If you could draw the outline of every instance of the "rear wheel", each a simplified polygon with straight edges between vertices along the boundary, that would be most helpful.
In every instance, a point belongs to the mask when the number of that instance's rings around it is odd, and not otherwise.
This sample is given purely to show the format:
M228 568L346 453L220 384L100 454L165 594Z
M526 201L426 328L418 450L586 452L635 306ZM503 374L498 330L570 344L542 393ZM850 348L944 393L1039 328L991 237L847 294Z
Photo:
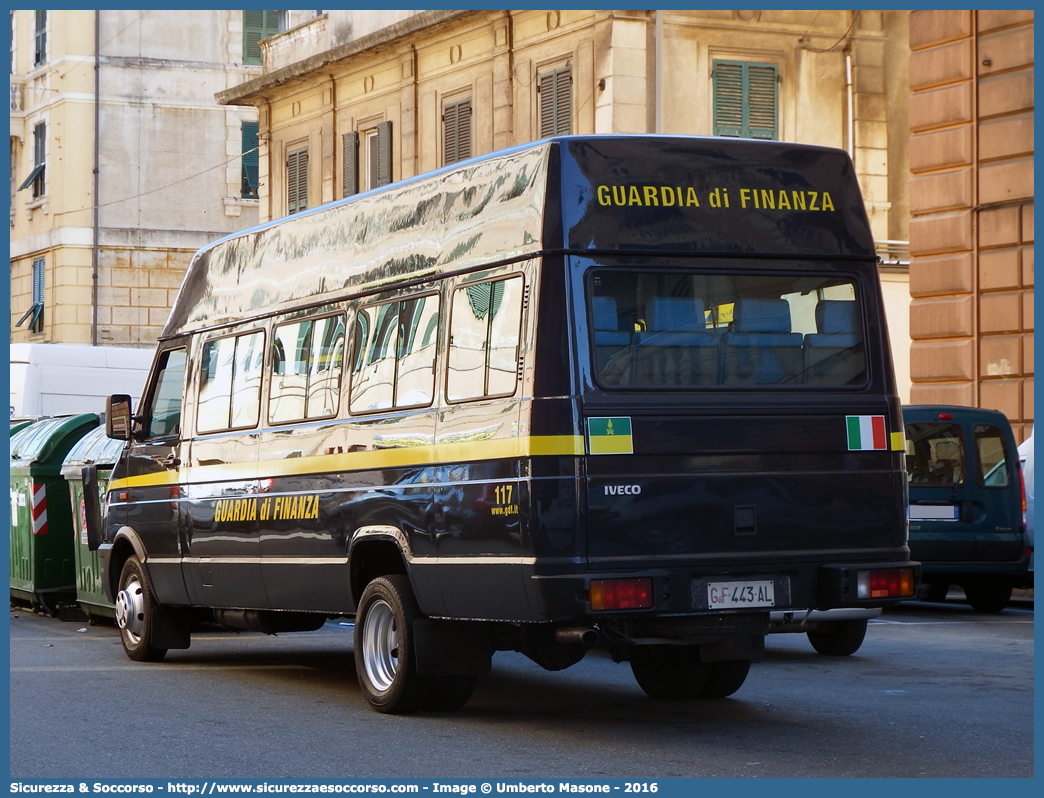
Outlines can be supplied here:
M867 620L840 621L830 624L829 628L813 631L807 633L810 642L818 653L828 656L848 656L856 652L860 647L864 639L867 627Z
M461 675L437 675L432 681L431 690L423 705L424 710L435 711L452 711L462 708L470 699L477 682L477 676Z
M160 661L166 654L168 649L152 647L150 640L154 621L154 615L157 609L145 571L137 556L131 556L125 563L120 575L119 590L115 603L115 619L120 632L122 644L128 657L136 661Z
M1002 611L1009 603L1012 592L1012 585L1010 580L1004 579L982 580L964 585L964 590L969 603L976 612L995 613Z
M949 584L945 583L933 582L935 583L929 583L922 588L922 601L941 603L945 601L949 590Z
M751 660L731 660L711 663L711 672L705 687L699 692L699 697L710 699L727 697L736 692L743 684L748 676Z
M364 590L358 606L354 637L354 653L357 675L363 694L374 709L381 713L398 714L413 712L424 705L430 694L432 680L417 675L414 651L413 625L419 613L408 579L402 575L390 575L373 579Z
M631 669L639 685L650 697L658 699L687 699L701 696L712 676L712 666L700 660L698 646L686 646L658 645L654 646L640 646L632 648L630 655Z

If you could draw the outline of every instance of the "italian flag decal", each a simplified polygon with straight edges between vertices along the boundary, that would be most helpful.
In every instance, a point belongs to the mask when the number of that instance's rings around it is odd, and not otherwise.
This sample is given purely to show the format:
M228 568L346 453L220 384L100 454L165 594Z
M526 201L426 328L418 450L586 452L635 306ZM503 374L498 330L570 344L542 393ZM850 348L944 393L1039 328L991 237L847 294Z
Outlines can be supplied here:
M886 433L885 416L846 416L848 445L848 450L888 450L888 437Z

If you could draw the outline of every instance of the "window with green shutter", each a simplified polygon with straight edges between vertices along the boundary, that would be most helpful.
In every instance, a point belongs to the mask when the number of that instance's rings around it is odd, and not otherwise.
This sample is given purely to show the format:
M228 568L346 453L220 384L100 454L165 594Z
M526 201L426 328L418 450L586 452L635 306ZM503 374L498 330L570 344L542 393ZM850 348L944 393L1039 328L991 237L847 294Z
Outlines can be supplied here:
M279 21L283 12L276 10L243 10L243 29L244 33L243 46L243 64L260 65L262 62L261 50L259 41L279 32Z
M443 164L447 165L470 158L472 154L472 119L471 98L447 104L444 108L443 116L444 128L444 155Z
M714 120L714 135L719 136L779 140L778 114L778 66L774 64L715 60L713 64Z
M306 147L288 152L287 159L287 213L291 214L305 210L308 206L308 151Z
M46 34L47 10L37 10L35 13L35 44L34 65L38 66L46 62L47 58L46 43Z
M29 324L28 328L31 333L41 333L43 329L44 291L44 282L45 262L44 258L34 258L32 264L32 305L14 326L19 327L28 320Z
M259 171L259 124L255 122L243 122L241 135L242 141L242 165L241 198L258 199Z
M572 87L571 66L566 66L539 76L538 82L540 131L540 138L572 134Z
M46 123L40 123L34 126L34 167L27 178L19 187L19 191L32 186L34 200L45 195L45 167L46 145Z

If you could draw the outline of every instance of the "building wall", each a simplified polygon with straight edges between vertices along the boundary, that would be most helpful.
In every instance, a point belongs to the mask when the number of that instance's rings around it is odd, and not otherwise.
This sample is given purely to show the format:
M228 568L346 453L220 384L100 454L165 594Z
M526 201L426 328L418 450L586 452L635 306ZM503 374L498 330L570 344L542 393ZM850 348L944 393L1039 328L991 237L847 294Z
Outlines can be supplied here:
M473 156L539 138L537 75L564 64L572 67L572 133L649 133L711 135L713 131L712 65L715 59L776 63L779 70L779 137L783 140L846 148L852 153L875 239L905 246L908 231L906 82L908 11L662 11L662 47L657 48L655 11L552 11L387 12L363 25L361 12L334 11L264 43L265 74L217 95L222 104L257 106L262 130L260 221L275 219L287 214L286 162L289 151L308 146L308 207L342 198L343 134L371 129L379 122L392 122L392 178L397 181L444 165L442 111L445 103L471 97L473 112ZM889 272L886 298L901 399L909 399L906 271L902 266ZM656 109L658 75L662 84L662 108Z
M97 343L153 346L193 252L204 244L256 222L258 200L241 199L241 123L258 120L256 108L218 106L213 94L260 74L262 67L243 65L243 11L109 10L100 12L100 125ZM12 187L11 218L11 341L70 343L92 343L95 74L94 11L47 11L47 59L34 67L35 11L14 11L11 128ZM43 256L46 264L44 330L36 335L14 325L32 303L32 261ZM30 189L15 191L34 167L33 127L40 122L47 122L46 196L34 202Z
M910 18L910 186L911 228L910 307L912 402L946 403L999 409L1008 416L1020 441L1028 437L1033 419L1033 11L917 11Z

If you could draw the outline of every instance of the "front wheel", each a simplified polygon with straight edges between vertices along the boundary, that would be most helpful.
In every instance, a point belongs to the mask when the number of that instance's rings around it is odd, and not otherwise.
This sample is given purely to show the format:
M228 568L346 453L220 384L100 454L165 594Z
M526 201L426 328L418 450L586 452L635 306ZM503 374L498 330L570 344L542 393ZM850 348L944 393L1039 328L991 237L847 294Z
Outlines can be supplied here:
M828 656L848 656L856 652L860 647L864 639L867 627L867 620L840 621L830 624L829 628L823 630L809 631L807 635L810 642L818 653Z
M115 603L115 619L120 632L122 644L128 657L136 661L159 661L167 654L167 648L155 648L150 642L155 613L157 609L145 571L137 556L131 556L125 563L120 576L118 593Z
M388 575L372 580L364 590L358 606L354 635L354 653L357 676L365 698L376 711L389 714L401 714L415 711L425 704L430 694L431 681L417 674L414 652L413 623L420 616L408 579L402 575Z

